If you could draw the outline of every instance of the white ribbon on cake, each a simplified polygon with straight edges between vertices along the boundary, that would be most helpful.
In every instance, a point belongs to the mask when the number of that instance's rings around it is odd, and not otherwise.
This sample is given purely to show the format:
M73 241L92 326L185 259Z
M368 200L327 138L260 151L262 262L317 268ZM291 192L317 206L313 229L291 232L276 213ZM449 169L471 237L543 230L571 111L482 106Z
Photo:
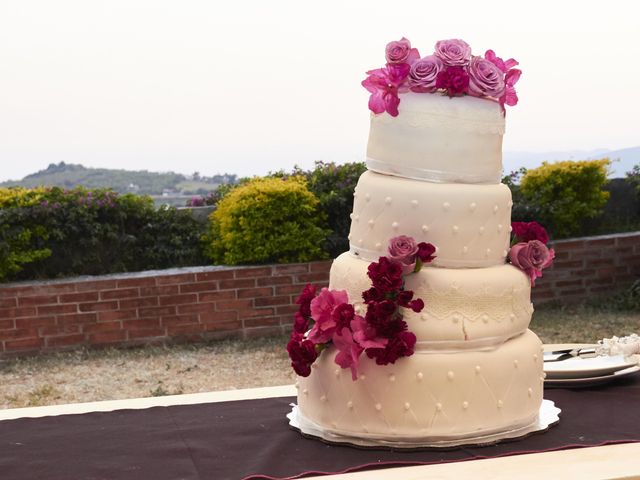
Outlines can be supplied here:
M392 165L387 162L368 157L366 161L368 169L379 173L417 180L433 182L434 183L452 183L475 184L497 184L501 182L501 172L490 174L479 174L457 173L446 171L428 169L395 164Z

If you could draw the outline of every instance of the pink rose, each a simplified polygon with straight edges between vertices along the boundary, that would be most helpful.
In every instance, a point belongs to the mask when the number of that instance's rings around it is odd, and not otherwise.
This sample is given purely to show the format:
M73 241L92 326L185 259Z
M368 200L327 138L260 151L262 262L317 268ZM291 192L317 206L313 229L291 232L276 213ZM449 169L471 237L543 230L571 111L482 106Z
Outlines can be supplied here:
M547 232L539 223L533 221L531 222L512 222L512 229L515 239L520 242L528 242L532 240L537 240L546 245L548 243L549 239Z
M504 73L492 62L481 57L473 57L468 68L469 80L469 94L480 97L490 97L499 98L503 94L505 90Z
M402 266L402 273L405 275L412 273L415 267L418 250L418 245L412 237L401 235L402 236L395 237L390 240L388 248L389 258L401 264Z
M409 76L409 87L413 92L428 93L433 92L436 88L436 78L438 74L444 67L442 60L434 55L430 55L418 60L412 64Z
M417 49L411 48L411 44L409 40L403 37L400 41L393 41L387 44L385 50L386 61L391 64L406 63L411 64L419 58L419 54Z
M323 288L318 296L313 299L310 305L311 315L315 323L309 332L308 339L315 343L325 343L329 341L336 328L336 320L333 314L335 308L342 304L348 303L348 296L346 291L328 290L327 288Z
M442 40L437 42L435 46L435 55L443 61L445 66L464 66L468 64L471 58L471 48L465 41L458 39L451 39L449 40Z
M439 89L445 89L450 97L463 94L468 92L469 80L469 76L463 67L451 66L438 73L436 80L436 87Z
M555 254L554 249L549 249L541 242L537 240L530 240L532 241L518 243L511 247L509 253L509 257L513 265L520 269L530 277L531 285L535 287L535 279L542 276L542 270L546 268L552 264Z

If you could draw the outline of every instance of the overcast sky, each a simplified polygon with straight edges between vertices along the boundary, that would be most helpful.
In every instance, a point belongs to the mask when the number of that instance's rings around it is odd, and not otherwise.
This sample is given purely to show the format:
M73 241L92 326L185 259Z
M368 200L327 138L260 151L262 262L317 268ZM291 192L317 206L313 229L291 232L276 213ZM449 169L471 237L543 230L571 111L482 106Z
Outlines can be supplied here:
M431 53L436 39L464 38L478 55L491 48L504 58L515 57L524 73L518 85L520 103L508 111L504 150L540 151L630 147L640 144L640 20L631 1L438 1L324 1L68 0L0 0L0 180L15 179L61 161L89 166L212 174L226 172L250 175L300 165L307 168L317 159L340 162L364 160L368 128L367 92L359 85L366 70L383 65L385 43L406 35L424 56Z

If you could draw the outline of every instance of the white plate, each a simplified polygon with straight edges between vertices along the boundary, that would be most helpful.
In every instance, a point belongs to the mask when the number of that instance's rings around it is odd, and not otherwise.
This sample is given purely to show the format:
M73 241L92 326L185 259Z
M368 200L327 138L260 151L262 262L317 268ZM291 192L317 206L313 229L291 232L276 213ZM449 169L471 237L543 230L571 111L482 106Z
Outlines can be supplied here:
M620 354L615 356L603 356L588 358L577 357L555 362L544 362L544 370L548 379L562 379L577 378L581 379L604 376L636 365L636 363L626 359Z
M640 366L635 366L629 368L617 371L611 374L596 377L578 378L554 379L545 379L545 387L574 388L583 388L601 385L636 373L640 371Z

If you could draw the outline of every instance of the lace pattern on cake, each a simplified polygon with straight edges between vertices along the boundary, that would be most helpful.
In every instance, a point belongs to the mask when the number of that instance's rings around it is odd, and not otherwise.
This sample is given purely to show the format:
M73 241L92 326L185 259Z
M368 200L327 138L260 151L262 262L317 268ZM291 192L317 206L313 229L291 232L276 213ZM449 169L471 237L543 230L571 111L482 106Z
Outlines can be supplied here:
M460 323L464 322L481 323L497 322L501 323L532 314L533 308L529 298L529 289L515 287L504 289L498 293L490 291L489 287L485 286L473 292L465 291L454 284L444 289L435 289L426 283L421 286L421 295L428 299L427 305L423 313L434 319L443 322L453 322Z

